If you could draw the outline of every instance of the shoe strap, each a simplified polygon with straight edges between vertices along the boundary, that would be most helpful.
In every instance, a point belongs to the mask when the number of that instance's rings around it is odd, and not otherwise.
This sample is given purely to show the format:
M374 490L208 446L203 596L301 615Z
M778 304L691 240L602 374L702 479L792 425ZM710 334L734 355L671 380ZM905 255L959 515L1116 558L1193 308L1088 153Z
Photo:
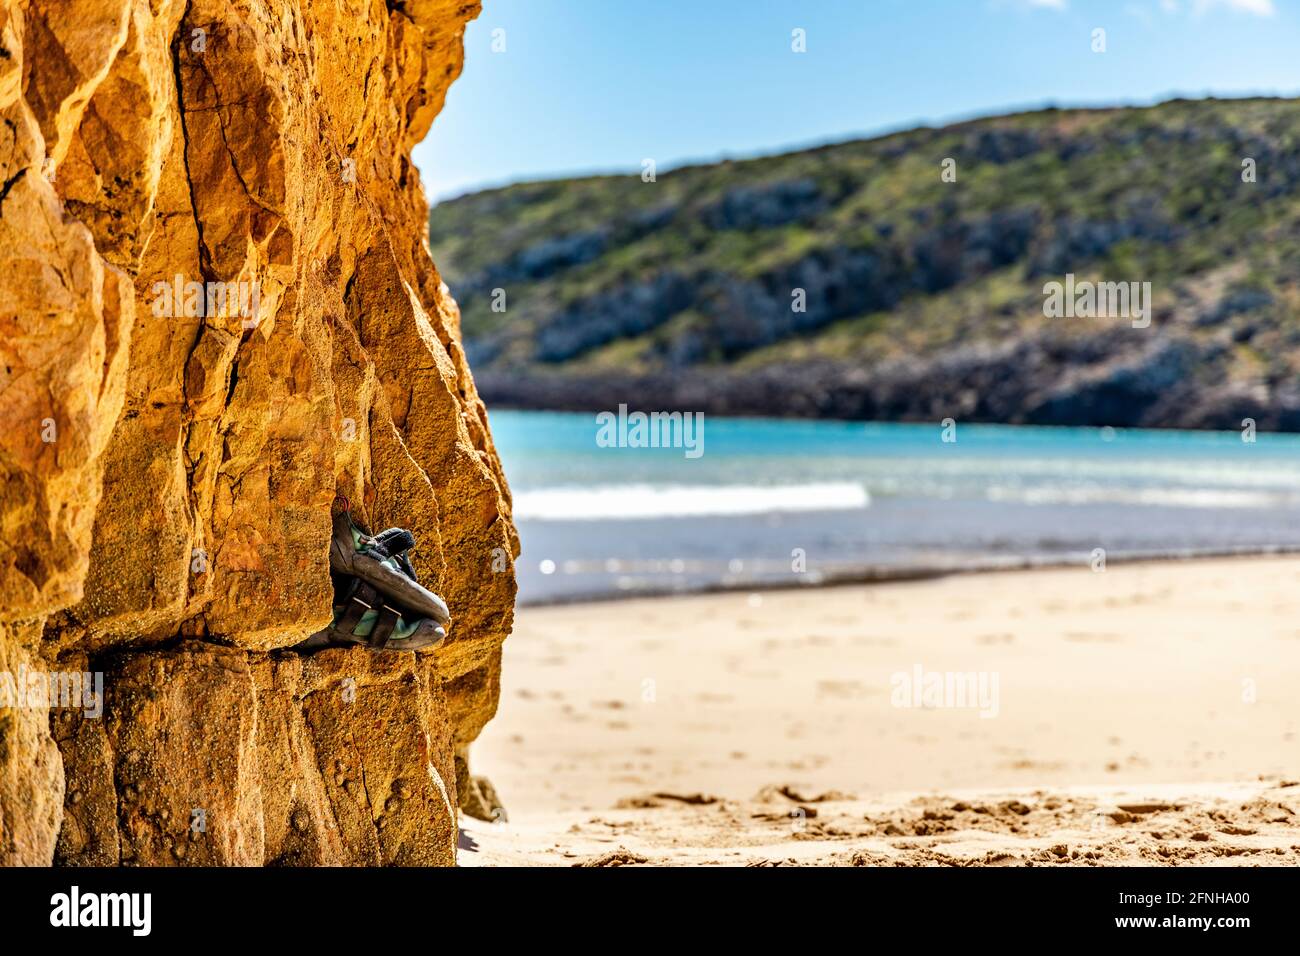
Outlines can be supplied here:
M346 634L354 634L354 630L366 612L379 606L382 602L380 596L375 588L362 580L358 579L358 585L350 598L343 615L336 624L336 628Z
M400 617L400 612L385 604L379 612L379 616L369 636L369 643L372 648L381 649L386 647Z

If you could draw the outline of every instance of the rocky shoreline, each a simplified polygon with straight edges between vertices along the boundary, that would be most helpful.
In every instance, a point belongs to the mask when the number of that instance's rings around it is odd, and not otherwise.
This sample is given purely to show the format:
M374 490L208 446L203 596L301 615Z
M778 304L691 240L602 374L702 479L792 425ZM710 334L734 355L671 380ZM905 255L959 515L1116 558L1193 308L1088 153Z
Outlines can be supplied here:
M599 412L626 403L639 409L697 411L713 415L917 422L937 422L949 417L964 422L1040 425L1238 430L1251 418L1259 431L1300 432L1300 386L1293 382L1243 384L1232 380L1223 366L1223 347L1176 335L1157 335L1137 353L1110 334L1083 340L1041 338L995 346L958 347L933 355L892 361L875 368L829 361L770 365L756 370L698 367L640 375L548 372L540 369L487 370L478 375L480 393L495 408Z

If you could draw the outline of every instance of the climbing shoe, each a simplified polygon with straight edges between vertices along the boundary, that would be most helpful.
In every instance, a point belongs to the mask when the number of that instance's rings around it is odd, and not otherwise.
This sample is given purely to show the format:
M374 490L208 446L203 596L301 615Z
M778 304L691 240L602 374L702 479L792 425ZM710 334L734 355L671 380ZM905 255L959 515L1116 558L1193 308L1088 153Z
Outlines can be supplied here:
M333 646L362 645L377 650L411 651L434 648L445 638L450 619L445 601L418 583L408 554L415 546L414 536L406 529L392 528L373 536L354 521L349 511L343 509L334 518L330 554L331 577L334 587L334 616L330 625L296 646L301 651Z

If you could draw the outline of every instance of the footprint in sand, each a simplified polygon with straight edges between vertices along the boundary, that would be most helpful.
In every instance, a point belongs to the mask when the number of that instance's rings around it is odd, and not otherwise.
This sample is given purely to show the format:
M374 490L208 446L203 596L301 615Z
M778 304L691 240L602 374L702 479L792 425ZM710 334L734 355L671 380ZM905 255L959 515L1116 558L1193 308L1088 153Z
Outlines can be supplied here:
M1066 764L1062 762L1021 758L1009 762L1003 765L1008 769L1022 771L1058 771L1065 768Z
M818 680L816 687L816 696L843 699L861 698L871 694L872 690L857 680L828 680Z
M889 647L896 646L900 643L898 639L885 637L873 636L859 636L852 638L852 644L856 646Z
M696 695L695 699L701 702L708 703L728 703L734 701L734 695L705 692Z

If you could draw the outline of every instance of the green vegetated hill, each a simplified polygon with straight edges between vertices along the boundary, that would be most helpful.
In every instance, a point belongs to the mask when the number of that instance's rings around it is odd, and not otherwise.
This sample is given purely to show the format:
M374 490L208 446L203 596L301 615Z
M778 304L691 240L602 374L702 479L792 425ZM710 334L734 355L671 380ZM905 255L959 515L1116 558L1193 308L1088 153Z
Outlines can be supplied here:
M1300 289L1300 100L1175 100L1150 108L1039 111L916 130L768 157L663 171L653 183L636 174L536 182L481 192L437 205L429 215L432 253L462 310L464 335L480 391L488 402L524 408L611 409L624 402L634 408L849 418L1237 428L1249 416L1263 429L1300 430ZM1154 307L1149 328L1118 318L1047 318L1043 286L1069 273L1079 281L1150 282ZM943 160L956 160L956 182L943 182ZM1253 160L1254 182L1243 181L1246 159Z

